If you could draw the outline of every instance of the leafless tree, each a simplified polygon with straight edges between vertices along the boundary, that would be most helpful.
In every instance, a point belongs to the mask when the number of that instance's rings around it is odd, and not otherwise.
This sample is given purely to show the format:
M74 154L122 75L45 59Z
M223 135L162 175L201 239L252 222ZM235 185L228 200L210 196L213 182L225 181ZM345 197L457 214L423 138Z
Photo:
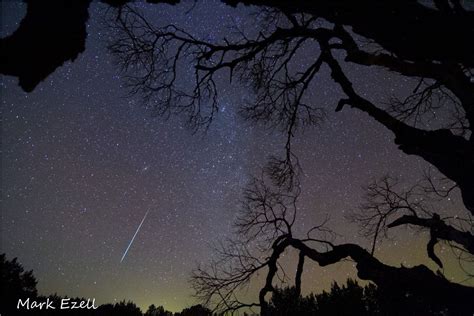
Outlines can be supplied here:
M233 7L239 4L259 6L256 29L251 32L237 30L229 37L214 41L204 40L174 25L156 26L125 0L104 0L117 9L110 24L115 38L110 47L125 75L130 93L140 95L161 115L182 114L195 130L210 125L218 110L219 79L224 75L253 91L255 98L238 109L244 118L271 126L285 134L285 155L270 159L266 172L272 184L257 179L246 192L243 212L236 225L238 238L222 245L217 252L221 259L198 271L193 280L200 297L208 302L215 299L219 310L233 311L242 306L259 306L265 314L265 296L273 290L273 279L278 276L280 255L290 247L300 252L295 283L300 288L305 259L324 265L333 264L348 257L355 261L359 277L375 282L380 287L393 285L405 292L431 295L433 299L443 300L442 291L448 291L458 306L463 306L473 297L472 288L452 283L423 266L397 268L385 265L375 258L375 243L393 227L407 225L429 231L430 237L427 247L429 257L441 267L442 263L433 247L440 241L449 243L462 261L471 260L473 249L471 217L445 218L427 202L428 198L447 198L454 191L460 190L464 206L470 214L474 214L474 137L472 130L474 119L474 13L464 2L455 0L411 1L390 1L381 6L378 0L351 1L257 0L222 0ZM445 183L440 186L428 176L426 182L400 191L394 179L386 177L368 187L366 202L354 218L361 226L362 234L373 239L371 252L353 244L336 245L329 237L333 234L324 225L316 227L301 239L293 235L299 190L298 174L300 167L292 146L292 139L302 128L319 124L324 119L327 109L312 103L308 93L314 88L315 78L323 68L329 69L330 76L345 95L334 108L339 112L347 106L363 112L394 134L394 142L404 154L420 156L445 176ZM73 7L63 8L59 15L56 2L45 5L32 1L28 2L28 11L17 32L2 40L2 61L0 72L20 77L20 86L29 91L66 60L74 59L84 48L89 1L76 0ZM346 65L378 67L416 81L412 93L402 97L391 97L388 104L375 104L359 92L344 69ZM255 274L265 270L268 274L257 303L243 304L236 299L236 290L246 285ZM440 114L446 117L445 125L433 130L423 125ZM81 36L71 37L65 48L61 26L52 23L61 23ZM41 51L23 49L25 40L47 43ZM153 3L164 2L176 4L180 1L146 0ZM294 62L302 53L306 59L305 63ZM193 82L192 88L187 90L186 80ZM40 26L37 21L49 21Z
M243 307L260 307L262 314L266 313L266 295L274 290L274 279L278 277L280 256L290 247L300 252L295 283L299 291L305 259L314 261L323 266L333 264L349 258L354 261L360 278L372 281L382 288L393 286L402 292L442 299L441 291L450 290L451 308L465 307L473 288L451 282L422 265L411 268L387 266L375 257L376 242L392 228L406 225L429 231L428 255L441 269L444 265L435 252L435 245L441 241L449 244L462 262L472 263L474 244L472 225L469 215L464 219L443 217L427 203L427 199L448 197L452 191L459 190L467 211L474 215L474 152L472 126L474 119L474 91L473 74L474 60L463 52L452 53L453 46L470 50L459 41L464 35L457 33L456 41L444 38L451 48L443 47L429 51L420 46L426 56L421 56L404 42L385 35L382 31L394 31L379 18L380 30L375 24L369 29L363 24L373 18L364 13L356 17L356 12L374 7L372 1L356 5L344 1L334 5L325 1L292 5L284 1L225 1L232 4L240 3L264 5L256 15L260 24L257 31L249 32L238 30L230 37L212 42L198 38L189 32L172 25L156 27L132 6L121 6L114 18L113 28L117 36L110 47L128 78L131 93L141 95L161 113L185 112L193 128L208 127L218 110L218 78L225 74L253 92L255 98L238 108L245 119L270 126L285 134L285 156L270 158L265 174L272 184L256 179L244 195L245 203L236 225L237 237L218 249L219 259L197 270L192 283L203 302L214 303L218 311L231 312ZM328 236L314 238L313 234L334 235L323 225L311 229L305 238L296 238L293 234L300 185L298 176L300 168L297 157L292 148L292 138L303 128L319 124L324 118L326 109L310 102L309 91L314 88L314 79L323 67L329 69L330 76L345 94L335 107L336 113L348 106L366 113L395 135L395 142L404 153L421 157L439 170L445 177L446 184L439 187L429 175L424 182L406 190L399 191L395 180L388 176L368 186L365 205L352 218L361 225L362 234L373 239L371 252L355 244L336 245ZM344 69L345 64L380 67L417 81L412 93L402 98L392 97L387 105L377 105L359 93ZM471 25L468 19L473 14L456 1L434 1L434 8L409 3L389 4L378 12L389 21L397 21L398 30L407 32L405 40L417 47L415 37L423 34L421 25L403 26L397 13L409 8L437 28L435 21L448 20L453 22L447 27L462 32L461 27ZM241 303L236 296L237 291L248 284L255 275L265 269L267 275L257 303ZM422 128L425 122L437 117L440 112L451 120L444 120L445 126L435 129ZM193 79L194 84L190 90L181 85L177 78ZM301 53L307 58L303 65L295 61ZM430 35L425 37L426 43L431 43ZM190 77L184 69L193 69Z
M286 156L273 158L269 164L270 173L278 184L291 188L297 186L298 161L292 150L291 141L298 129L317 124L324 118L325 109L310 102L308 96L309 88L323 65L329 67L332 80L339 85L346 97L340 100L335 109L340 112L347 105L364 112L395 134L395 142L404 153L421 157L433 165L460 189L466 209L474 213L474 150L471 126L474 119L474 86L472 73L473 61L465 56L437 56L444 59L423 59L407 48L390 47L385 38L371 38L369 45L357 32L356 25L351 32L345 23L323 20L325 11L336 9L323 1L313 5L321 9L320 14L313 12L310 5L290 6L279 0L275 5L263 8L259 14L260 27L257 32L236 31L233 36L214 42L198 39L188 32L173 25L157 27L149 23L143 15L130 6L122 6L118 11L114 25L117 36L110 48L127 75L131 92L141 94L154 105L159 113L186 112L193 127L208 126L217 111L218 86L215 77L228 71L230 80L236 80L254 91L254 99L240 108L243 117L253 121L263 122L284 132L287 137L285 142ZM377 106L358 92L341 66L343 62L359 65L381 67L401 75L417 79L418 83L411 94L402 99L392 98L388 108ZM441 108L452 118L444 127L434 130L419 128L419 124ZM193 71L194 87L188 91L180 87L178 77L184 78L182 69L190 66ZM457 23L468 23L465 17L473 15L459 4L453 7L452 15L459 15ZM441 14L432 9L416 6L410 8L421 14ZM308 61L302 66L294 61L303 51ZM248 3L269 4L258 1L248 1ZM448 54L443 47L438 54ZM452 58L460 59L453 63Z
M435 185L436 180L429 174L423 181L405 190L400 189L397 179L386 176L368 186L365 198L366 202L360 205L359 210L350 217L360 225L362 235L372 239L371 255L375 252L377 240L382 237L386 237L389 229L401 226L409 226L428 231L430 236L427 245L427 255L442 269L443 264L435 252L434 246L441 241L449 244L457 254L461 267L465 264L471 265L474 260L474 220L467 214L465 219L459 216L441 216L438 207L442 199L447 198L452 188L444 189L438 189ZM466 271L467 277L472 277L474 273Z
M215 311L224 314L232 314L240 309L258 307L262 315L267 315L267 296L275 290L280 281L289 279L280 264L282 254L289 249L294 249L299 253L294 282L297 291L301 292L301 278L306 260L311 260L322 266L332 265L347 259L354 261L359 277L374 282L381 288L421 297L428 297L434 301L441 300L452 311L469 311L469 297L474 294L473 288L448 281L443 275L434 273L422 264L411 268L390 266L381 262L370 252L355 244L336 244L334 232L327 227L327 218L323 223L308 230L306 236L297 236L294 231L294 226L297 221L297 195L292 195L260 179L255 179L247 189L239 217L235 224L236 234L234 238L216 248L217 259L205 266L200 267L194 272L191 282L199 298L204 302L215 307ZM438 216L426 217L417 216L426 214L416 205L411 203L411 194L403 196L393 192L390 178L384 178L381 183L371 185L369 189L369 198L374 208L368 208L370 215L376 210L375 220L370 217L361 218L369 231L380 230L385 226L390 227L407 224L417 225L431 230L431 239L442 240L456 243L468 252L472 251L466 238L474 239L473 235L446 224ZM265 276L265 282L260 290L258 302L243 302L238 299L240 291L247 287L262 272ZM431 259L441 265L441 260L433 253L433 245L428 245ZM387 224L391 212L400 212L398 219ZM379 217L383 217L384 224L376 225L373 221L380 221ZM402 215L405 210L409 215Z

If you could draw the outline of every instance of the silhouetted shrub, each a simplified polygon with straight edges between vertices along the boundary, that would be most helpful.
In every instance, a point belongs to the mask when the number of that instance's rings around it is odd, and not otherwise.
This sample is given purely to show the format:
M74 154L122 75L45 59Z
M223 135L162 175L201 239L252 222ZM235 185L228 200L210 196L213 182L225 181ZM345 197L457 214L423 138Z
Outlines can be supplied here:
M188 308L182 309L184 310L180 313L178 314L181 316L212 316L212 311L207 308L206 308L201 305L195 305L193 306Z
M148 309L144 315L147 316L173 316L173 313L169 311L165 310L163 306L159 306L157 307L153 304L151 305L150 305Z
M444 302L436 302L428 297L417 297L409 293L405 293L399 289L395 288L379 288L372 283L362 287L354 280L348 279L346 284L341 286L335 282L333 283L329 292L325 291L319 294L311 294L305 297L299 294L294 287L289 287L278 289L274 292L269 303L269 311L271 316L289 316L294 315L305 316L316 315L320 316L333 315L345 316L364 315L410 315L414 316L431 315L472 315L463 311L462 307L457 310L451 310L444 306Z
M12 315L16 309L18 299L37 298L37 291L36 286L37 282L32 271L25 271L21 264L17 263L17 257L10 261L6 259L6 255L1 253L0 258L0 313L3 315Z

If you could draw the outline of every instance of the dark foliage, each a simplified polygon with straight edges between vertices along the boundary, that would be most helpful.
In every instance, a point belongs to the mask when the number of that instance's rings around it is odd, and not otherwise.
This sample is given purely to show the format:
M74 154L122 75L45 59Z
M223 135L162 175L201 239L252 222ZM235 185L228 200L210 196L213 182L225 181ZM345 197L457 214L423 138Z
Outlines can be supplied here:
M333 283L329 292L324 291L319 294L311 294L307 296L300 295L295 287L289 287L277 289L273 294L269 304L269 315L276 316L290 316L294 315L303 316L310 316L314 315L323 316L329 316L336 315L341 316L370 315L411 315L415 316L428 315L461 315L456 312L449 312L442 302L431 302L425 298L416 297L411 295L402 295L394 289L390 290L389 294L387 290L383 290L371 283L365 286L361 286L354 280L348 279L346 285L341 285Z
M15 32L10 36L1 39L0 44L2 48L0 55L0 72L4 74L18 77L20 86L26 91L32 91L36 86L40 82L65 62L75 60L79 54L84 51L86 38L86 22L89 17L88 8L91 0L70 0L66 2L61 0L35 1L26 1L28 6L26 15Z
M434 272L424 265L409 267L388 265L379 260L373 253L356 244L351 243L335 244L333 231L326 227L327 220L307 231L306 235L295 233L294 226L297 222L297 195L291 195L277 186L266 183L264 179L256 179L249 184L242 207L235 223L236 233L233 239L229 240L216 250L217 257L207 265L198 267L191 280L198 297L207 304L212 304L216 311L230 314L240 309L259 307L262 315L272 315L266 298L287 275L281 267L281 258L288 249L293 249L300 253L294 281L296 292L284 295L297 295L301 289L302 275L307 260L313 261L322 266L332 265L348 259L353 261L359 278L372 281L384 295L379 296L380 301L393 302L392 310L396 311L398 307L407 305L407 298L410 298L410 309L417 315L428 315L437 311L447 310L454 315L470 315L474 310L469 298L474 297L474 288L453 282L445 278L441 271ZM422 204L412 201L410 195L397 194L391 186L373 185L368 199L375 211L371 214L369 204L362 209L368 212L366 229L382 232L385 226L389 227L395 223L373 225L373 221L386 221L388 216L401 216L407 208L412 208L416 219L432 228L431 234L437 238L450 239L458 238L452 233L457 232L463 236L470 236L470 233L463 234L454 227L440 224L435 213L422 212ZM246 303L240 300L237 294L262 272L266 274L265 281L260 290L257 302ZM440 261L429 244L428 251L432 261ZM444 229L451 232L449 237L442 237ZM467 248L463 250L470 254L467 264L472 263L472 257ZM432 218L424 218L431 213Z
M36 286L37 282L32 271L24 271L23 267L18 262L16 258L12 260L7 260L5 254L0 254L0 290L1 288L0 297L1 297L0 304L0 313L7 315L11 314L19 298L37 297L37 291Z
M193 283L198 295L205 303L217 303L217 308L229 312L258 305L266 316L271 314L264 296L275 292L274 279L278 277L280 256L289 248L295 248L300 255L295 280L296 292L289 291L276 294L275 298L300 300L301 279L305 258L325 267L349 258L354 261L359 277L377 283L376 296L381 308L390 309L385 313L402 314L401 305L415 315L437 314L445 309L447 314L472 314L474 308L470 303L474 293L474 288L446 280L441 271L434 272L422 265L409 268L386 265L375 257L376 242L392 227L413 226L429 232L430 238L426 247L429 258L442 269L443 263L434 250L437 243L446 242L459 253L460 262L473 263L474 170L474 64L472 40L474 32L474 12L463 2L454 0L410 1L340 0L301 1L231 0L222 1L234 6L240 3L261 6L261 22L253 36L241 33L241 37L220 39L211 42L195 37L190 30L181 29L174 25L155 26L125 0L106 0L117 9L113 24L116 37L109 47L124 72L131 94L141 94L162 115L178 114L187 116L189 124L197 128L209 125L218 111L217 73L229 70L230 79L238 81L254 93L255 99L239 109L244 118L273 127L283 132L286 155L271 158L265 172L277 189L256 181L245 196L246 204L237 224L238 238L218 250L221 260L199 269L193 277ZM361 227L361 234L374 240L370 251L354 244L335 244L324 225L313 227L305 237L294 236L292 230L296 212L296 201L299 191L299 163L290 143L303 127L320 124L326 110L312 103L308 95L313 79L324 68L328 69L333 82L339 86L344 95L334 107L337 112L350 107L367 115L393 134L394 142L403 153L420 157L439 171L446 179L400 192L389 176L368 186L366 202L354 219ZM77 14L66 8L57 23L65 25L81 36L65 46L73 52L57 48L57 31L39 32L51 53L43 60L24 50L26 35L35 34L35 17L43 15L58 18L56 12L28 2L28 13L17 32L1 42L6 46L1 72L18 76L23 89L30 90L43 78L65 60L72 59L83 49L84 31L88 1L81 2ZM388 105L374 103L354 85L346 71L346 65L377 67L414 81L414 91L399 99L393 98ZM435 210L426 208L425 198L448 198L453 190L459 191L467 213L466 218L443 218ZM266 281L259 294L259 303L242 303L235 296L236 292L249 283L252 277L262 270L267 272ZM346 289L333 288L325 303L321 296L317 308L328 305L339 296L351 301L362 294L357 287L348 284ZM180 67L192 68L195 85L187 91L180 86ZM295 67L294 58L303 47L313 50L302 69ZM445 113L443 126L426 128L434 113ZM256 254L248 243L256 241L261 252ZM472 277L472 270L465 269L466 277ZM299 304L311 309L303 299ZM361 306L354 306L355 311L362 312ZM20 58L15 61L15 51Z
M30 315L49 316L61 315L74 316L151 316L212 316L211 311L201 305L195 305L184 309L181 312L175 313L165 310L163 306L150 305L147 311L143 314L139 307L131 301L123 300L113 304L104 304L99 306L90 300L88 305L84 304L85 307L80 309L60 309L61 302L70 307L72 301L78 302L82 301L87 302L87 299L75 297L62 296L55 294L47 296L38 295L36 287L37 282L32 271L25 271L15 257L13 260L7 260L5 254L0 254L0 284L1 288L0 311L0 315L11 315L26 316ZM50 302L50 305L56 309L46 308L46 303L41 309L37 308L31 308L32 301L41 302ZM20 298L23 305L17 308ZM28 299L30 310L26 308L26 303Z
M145 313L144 315L147 316L173 316L173 313L170 312L165 310L163 306L159 306L157 307L153 304L151 305L150 305L148 309Z
M349 279L346 285L339 286L337 283L333 283L329 292L324 291L320 294L311 294L307 296L303 296L293 287L289 287L278 289L274 292L269 303L269 315L280 316L299 315L303 316L318 315L324 316L329 315L379 315L379 308L377 304L377 288L372 284L363 287L359 286L356 281Z
M212 312L207 308L206 308L201 305L196 305L188 308L186 308L180 313L177 314L180 316L212 316Z

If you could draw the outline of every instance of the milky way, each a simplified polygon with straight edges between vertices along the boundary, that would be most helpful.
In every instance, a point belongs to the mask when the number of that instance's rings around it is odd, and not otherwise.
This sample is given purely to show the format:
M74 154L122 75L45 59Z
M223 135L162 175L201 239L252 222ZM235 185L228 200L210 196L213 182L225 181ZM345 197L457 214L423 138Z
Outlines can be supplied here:
M89 297L96 297L99 303L130 298L143 308L152 303L175 311L194 303L187 280L192 269L212 256L209 244L227 237L241 198L241 191L251 175L261 169L269 155L281 153L284 147L284 134L242 121L234 110L248 95L243 87L225 84L220 93L218 117L207 132L194 134L183 124L182 117L173 117L168 120L155 116L136 98L127 97L120 74L106 48L108 37L106 28L101 22L106 5L92 4L85 52L73 62L63 65L29 94L22 92L13 78L2 78L2 103L3 121L2 144L2 250L9 257L17 257L26 269L33 269L41 293ZM421 159L403 154L394 146L392 134L362 113L349 109L336 113L332 112L341 93L323 69L311 93L313 102L327 109L327 121L296 136L294 146L304 171L299 215L301 231L318 223L329 214L331 227L343 236L338 241L368 243L357 235L357 227L345 218L361 202L362 188L372 180L388 173L411 185L431 166ZM189 11L190 4L175 6L146 6L156 24L176 23L196 33L198 37L217 38L227 29L222 26L234 23L244 28L253 24L247 8L232 9L218 2L204 2ZM413 88L413 82L383 71L355 67L347 70L361 94L379 103L394 94L405 94ZM431 266L421 245L407 249L412 233L389 240L380 255L387 263L411 265L422 262ZM305 273L305 291L327 288L332 280L345 280L348 275L354 275L352 264L344 263L328 268L310 267ZM3 36L13 31L24 12L23 3L4 3ZM136 229L138 221L146 209L152 209L122 265L120 260ZM448 212L462 211L462 206L453 202ZM446 269L447 275L456 279L457 274Z

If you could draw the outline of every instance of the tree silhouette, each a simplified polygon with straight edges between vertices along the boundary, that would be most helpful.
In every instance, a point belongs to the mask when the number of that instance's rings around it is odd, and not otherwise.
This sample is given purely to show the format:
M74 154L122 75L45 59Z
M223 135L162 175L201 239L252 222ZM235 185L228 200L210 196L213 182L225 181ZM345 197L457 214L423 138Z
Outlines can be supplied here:
M287 288L289 287L280 289L276 288L272 295L268 308L268 313L275 316L294 315L308 316L317 314L317 305L314 296L310 295L309 297L302 297L298 290L294 288Z
M39 315L50 316L67 314L73 316L108 316L112 315L131 316L211 316L212 312L207 308L199 304L185 308L180 312L173 313L169 311L165 310L163 306L150 305L147 311L143 314L139 307L133 302L129 300L123 300L114 304L110 303L96 306L94 301L94 308L92 308L92 304L87 308L70 309L64 310L60 309L61 304L64 299L68 299L68 302L76 301L74 302L88 301L84 298L76 297L61 296L57 294L46 295L38 295L36 288L37 283L32 271L25 271L15 257L13 260L7 260L5 254L0 254L0 286L1 290L0 313L7 315ZM49 301L54 309L36 308L29 309L24 306L18 309L17 308L19 298L25 300L29 298L31 302L36 301L40 303Z
M426 310L437 309L438 302L444 300L447 309L467 311L466 300L473 292L472 288L450 282L422 265L411 268L387 266L374 257L376 242L389 228L404 225L416 226L431 232L427 250L429 256L439 267L443 266L433 247L442 239L460 251L460 261L472 262L474 244L473 223L469 218L444 218L419 201L425 198L447 198L454 189L459 189L467 211L474 215L474 138L472 128L474 103L473 58L465 54L473 49L463 45L461 31L465 27L472 33L472 12L465 10L460 3L435 1L433 8L412 2L389 3L381 6L372 1L360 3L318 1L314 4L290 5L286 2L242 1L268 5L259 12L261 24L258 32L236 31L237 35L212 42L195 37L190 31L171 25L156 27L134 8L126 5L119 10L112 26L118 35L109 47L127 76L128 86L132 94L139 94L162 115L177 113L187 115L189 124L195 128L206 127L211 124L218 109L218 93L217 74L227 70L231 78L253 91L255 98L238 109L243 117L251 121L261 122L282 131L286 138L284 156L270 159L265 173L276 188L273 192L263 183L254 182L251 190L246 193L247 204L236 226L238 235L245 240L233 240L219 252L227 266L222 268L215 261L208 270L200 268L192 280L197 292L207 304L217 297L217 310L230 311L243 307L260 306L262 314L267 314L265 295L273 290L272 282L278 269L278 259L288 246L299 249L300 256L295 283L298 291L304 259L308 258L324 265L336 263L348 257L355 261L359 277L374 281L383 292L390 286L407 295L432 298ZM370 252L355 244L336 245L326 239L293 238L291 228L295 220L295 201L299 193L298 159L291 147L292 138L305 126L319 124L324 118L325 109L312 105L307 94L315 76L324 66L328 68L332 79L345 94L334 109L341 112L346 105L366 113L394 134L395 142L404 153L419 156L438 169L446 178L439 181L428 175L425 183L407 192L397 192L391 179L386 177L368 187L367 202L353 218L360 224L364 234L374 240ZM417 81L412 93L400 99L392 98L388 107L378 106L358 92L344 69L343 64L380 67ZM266 282L259 295L259 303L245 304L234 298L235 292L251 279L255 273L265 267L268 271ZM427 22L434 29L440 29L434 23L457 20L451 26L459 31L450 40L441 35L435 47L432 35L419 37ZM264 235L267 245L258 247L269 252L268 260L262 260L245 246L247 242ZM422 128L435 111L447 113L442 127L435 129ZM192 67L194 84L189 90L180 85L183 64ZM300 67L295 60L302 50L313 52ZM325 245L324 251L313 249L307 242L315 242ZM407 37L392 36L395 32L406 31ZM402 12L413 24L403 24ZM462 47L461 52L449 52L453 47ZM427 46L420 50L414 50L421 42ZM427 19L422 22L414 22L421 16ZM447 298L443 291L450 288ZM293 216L287 214L292 208Z
M362 287L354 280L348 279L346 285L339 286L336 282L333 283L329 292L323 291L323 293L315 295L313 294L304 297L293 287L279 288L274 291L268 305L270 315L280 316L293 315L323 315L377 315L380 311L380 307L377 305L379 301L377 288L372 284Z
M276 288L269 303L269 314L274 316L307 315L319 315L323 316L336 315L432 315L445 315L450 313L440 306L436 309L427 310L424 301L417 297L402 295L404 296L392 296L380 290L372 283L362 287L354 280L348 279L346 284L341 286L334 282L328 292L324 291L319 294L313 294L303 297L294 287Z
M298 293L294 287L276 288L269 303L269 310L271 315L277 316L302 315L319 315L323 316L336 315L445 315L458 315L444 309L441 303L438 307L428 311L425 305L427 302L418 297L403 295L392 295L382 291L373 284L361 286L354 280L348 279L346 285L340 285L334 282L328 292L324 291L319 294L311 294L305 297Z
M244 202L235 224L236 236L216 249L218 257L207 265L199 267L194 273L191 282L198 296L204 303L214 305L217 312L231 313L242 308L260 307L261 315L272 315L266 298L269 293L274 293L276 281L286 279L280 264L282 254L289 249L293 249L300 253L294 280L295 287L293 295L299 296L301 289L302 275L306 260L311 260L322 266L334 264L349 258L354 261L358 277L374 282L387 301L398 302L392 306L405 306L406 297L411 297L413 302L420 302L409 306L417 306L413 313L434 314L446 310L457 315L469 315L474 309L469 302L474 293L474 288L449 281L440 272L434 273L423 265L411 267L396 267L385 264L376 258L374 254L355 244L335 244L333 231L326 226L327 221L308 230L305 236L297 236L293 228L297 220L297 204L298 194L292 194L264 178L259 178L253 180L245 192ZM248 285L260 273L266 273L265 282L259 293L258 302L243 302L238 299L238 291ZM435 263L438 259L432 252L431 256ZM428 251L433 249L428 245Z
M148 309L144 315L147 316L171 316L174 314L170 312L165 310L163 306L159 306L157 307L153 304L151 305L150 305Z
M109 4L117 8L110 24L116 37L109 47L127 78L127 85L132 94L139 94L162 115L178 114L186 116L190 125L197 129L210 126L218 110L218 74L229 74L230 78L253 92L255 98L238 109L247 120L268 125L284 133L285 155L271 158L265 171L265 179L255 179L245 194L244 208L236 224L237 237L217 249L222 259L197 270L192 283L205 303L213 303L217 310L232 312L239 308L258 306L263 314L268 314L267 294L275 290L273 282L279 271L279 258L287 248L299 251L299 262L296 268L295 289L299 296L305 259L326 266L350 258L354 261L360 278L373 281L380 291L391 297L414 297L421 302L425 313L434 313L446 309L453 313L473 313L468 299L474 296L473 288L452 282L422 265L409 268L387 266L375 257L376 242L392 227L408 225L429 231L428 256L440 267L444 266L433 247L439 242L449 243L458 254L460 263L471 263L474 252L473 224L471 217L474 213L474 136L471 129L474 119L474 47L471 43L474 36L474 12L460 1L452 0L378 2L374 0L302 1L224 0L229 5L245 4L261 6L254 32L237 29L234 36L213 41L204 40L174 25L156 26L125 0L107 0ZM385 177L368 186L365 205L351 218L361 226L361 233L373 241L370 251L354 244L334 244L333 232L324 223L308 231L306 236L293 236L299 192L299 162L292 148L292 140L303 127L320 124L327 110L312 103L308 95L322 69L328 69L332 81L340 87L345 96L333 107L337 112L349 107L365 113L394 134L394 142L403 153L420 157L437 169L445 178L436 180L431 175L409 190L400 191L394 178ZM355 66L381 68L414 81L413 91L401 98L392 98L387 106L370 101L355 86L345 68ZM19 76L21 85L28 91L57 66L58 61L42 61L47 70L24 71L25 59L32 63L31 51L23 52L22 45L14 43L33 30L28 25L35 13L28 12L17 33L3 40L5 56L16 61L7 65L2 62L1 72ZM455 191L459 191L467 214L464 218L441 218L439 210L430 208L426 200L450 198ZM261 270L267 270L265 283L260 292L258 303L242 303L234 295ZM426 128L434 113L441 113L443 126ZM294 62L302 51L309 52L304 63ZM62 59L72 58L51 45L51 49ZM180 83L184 77L195 81L190 89ZM76 27L85 24L85 18L70 21ZM77 18L84 10L64 12ZM179 69L192 69L191 76ZM52 14L37 9L35 14ZM43 35L47 40L57 33ZM85 1L81 8L87 8L89 2Z
M429 232L430 237L427 247L427 254L441 269L444 265L435 253L434 246L440 241L445 241L457 252L460 264L472 264L474 252L474 236L471 231L474 226L473 218L445 217L441 218L436 208L432 206L430 202L439 202L445 195L440 196L441 192L434 190L432 178L428 174L425 180L406 190L402 191L398 190L398 180L389 176L385 176L369 185L365 198L366 202L361 205L358 213L353 214L352 219L360 225L362 234L373 239L371 253L375 253L376 240L386 236L389 228L405 225L410 225ZM474 276L473 272L465 270L468 277Z
M24 271L22 265L17 262L17 257L12 260L7 260L5 254L0 254L0 286L1 290L0 311L3 314L8 315L13 314L16 309L18 299L34 298L37 297L37 291L36 286L37 282L32 271Z
M183 309L179 314L179 316L212 316L212 313L209 309L198 304L199 305L195 305L188 308Z
M136 304L131 301L127 301L123 300L119 302L114 304L105 304L100 306L97 311L98 311L98 315L120 315L137 316L141 316L142 314L141 310L136 305Z
M186 111L192 124L208 124L216 112L216 96L214 75L222 69L230 69L232 77L251 82L257 96L256 101L243 109L250 119L268 122L284 129L291 139L298 125L319 123L321 110L303 101L309 84L324 63L329 68L333 79L347 95L336 107L337 112L347 105L364 112L394 133L396 143L404 153L421 157L433 165L460 189L464 203L470 212L474 213L474 155L472 129L474 117L473 49L470 40L474 35L474 14L459 1L435 0L427 4L411 1L390 1L381 5L375 0L354 1L344 0L335 2L327 0L314 1L309 4L303 1L226 0L222 2L235 6L240 3L261 6L265 22L254 37L243 36L214 43L195 38L188 32L169 26L163 28L155 27L146 21L134 10L124 6L128 0L107 0L106 3L119 8L118 29L124 32L111 48L120 57L124 70L133 66L139 70L131 79L132 91L141 91L150 98L153 94L159 112ZM56 1L38 4L29 0L27 14L16 32L2 41L1 73L18 76L22 87L28 91L67 59L74 59L84 48L88 1L74 0L67 7ZM333 56L342 53L346 63L365 66L375 66L418 80L413 93L402 100L394 100L388 110L378 107L358 93L341 67L341 60ZM190 91L183 91L177 88L176 66L184 56L194 56L196 87ZM421 129L417 123L434 110L441 107L449 110L453 120L444 127L435 130ZM291 70L291 62L297 52L308 45L315 46L313 55L308 58L309 68ZM286 175L291 175L291 154L281 161L274 161L275 166L285 167ZM31 46L42 46L42 51L26 49ZM149 0L148 2L179 3L175 1ZM206 98L211 100L210 106L202 101ZM286 142L287 151L291 152L290 143ZM329 24L319 23L322 18ZM207 105L207 113L201 113Z
M439 42L434 52L421 56L403 41L396 45L380 33L357 33L374 41L364 46L356 34L361 22L354 13L367 8L358 3L352 5L344 1L338 2L339 8L324 1L317 1L314 11L325 8L355 20L351 31L335 16L333 23L320 23L320 14L307 15L310 9L303 4L300 10L294 5L277 9L263 7L261 13L262 26L252 38L239 29L240 35L217 42L210 42L196 38L186 30L174 26L156 27L135 9L128 6L120 8L114 27L119 34L110 47L128 78L128 85L132 93L141 93L145 100L152 100L158 114L185 113L191 125L196 127L209 125L218 109L216 75L224 70L229 70L231 79L239 81L253 90L256 98L240 109L245 118L271 125L284 131L287 136L285 157L271 161L270 166L275 179L291 187L297 161L291 150L291 139L297 130L305 126L318 124L324 116L324 110L308 102L308 88L323 65L328 66L332 80L339 85L346 97L340 100L335 108L338 112L348 105L365 113L395 134L395 142L404 153L419 156L434 166L460 189L466 208L474 214L474 150L471 126L474 119L474 86L472 72L472 58L464 55L473 49L466 47L460 53L450 53L443 48L465 45L457 42L451 46ZM388 108L379 107L359 94L341 66L341 53L345 63L367 66L377 66L418 81L413 93L400 100L394 98ZM407 2L378 6L370 1L363 1L369 7L369 3L383 11L405 10L408 19L423 16L449 20L457 19L458 34L467 29L473 32L472 12L463 10L442 11ZM444 127L432 130L420 128L420 122L426 121L427 115L440 108L445 109L451 117ZM187 90L179 86L180 66L184 64L194 68L194 86ZM293 61L303 49L315 52L309 56L305 68L298 67ZM408 38L419 33L420 23L415 23L407 33ZM373 29L381 30L387 23L379 21L381 25L372 25ZM400 21L393 27L398 32L405 28ZM385 12L388 21L392 13ZM445 39L450 45L454 39Z
M371 287L364 288L358 285L356 281L349 279L346 285L340 286L336 283L333 283L329 293L325 292L316 296L315 299L317 306L317 313L323 315L337 314L338 315L365 315L369 314L377 308L370 305L370 302L377 301L366 297L374 292Z

